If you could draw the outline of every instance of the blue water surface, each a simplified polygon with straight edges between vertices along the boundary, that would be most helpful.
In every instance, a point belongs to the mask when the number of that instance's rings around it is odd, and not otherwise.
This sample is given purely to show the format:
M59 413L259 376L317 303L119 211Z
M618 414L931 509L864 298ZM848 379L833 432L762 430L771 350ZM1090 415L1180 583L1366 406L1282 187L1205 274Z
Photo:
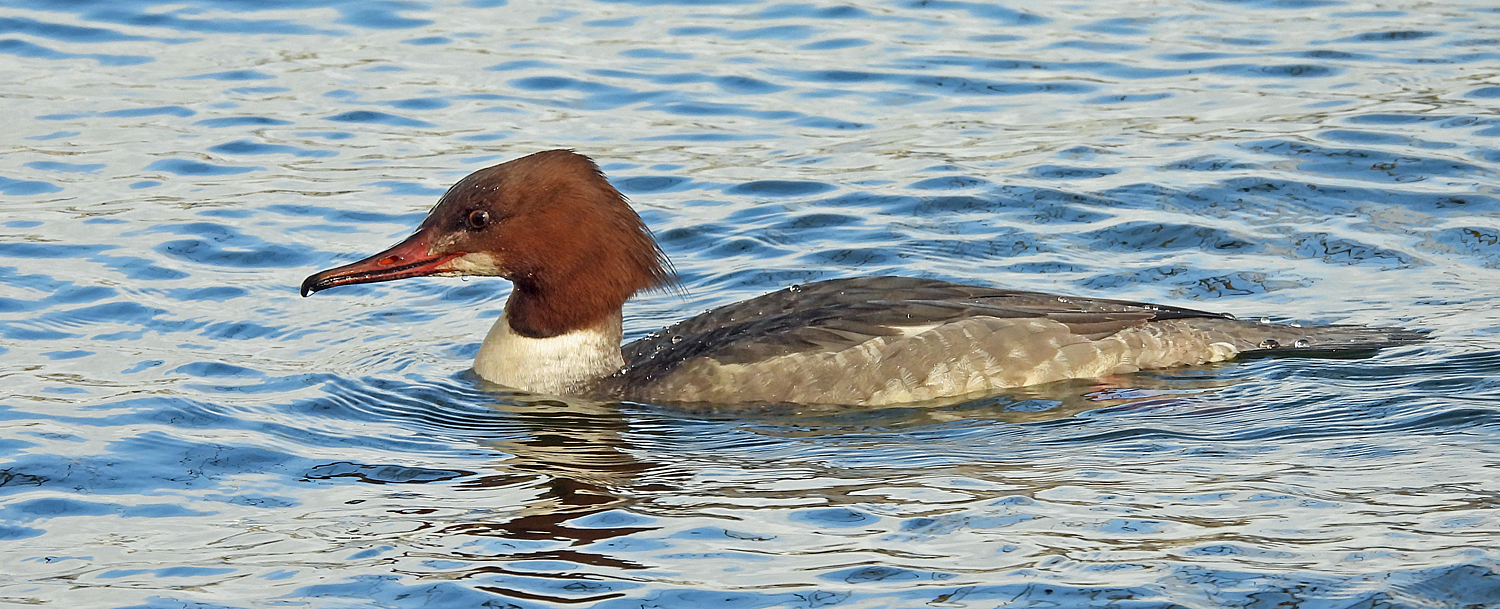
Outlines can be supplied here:
M1245 607L1352 608L1500 607L1500 172L1499 10L1484 5L1339 1L992 3L951 0L793 3L633 1L17 1L0 16L6 127L0 136L0 604L82 607L669 607ZM426 279L351 287L301 300L296 288L306 274L376 252L407 234L449 184L475 169L553 147L592 155L646 219L679 272L684 290L640 296L626 309L629 338L708 308L818 278L889 274L1186 305L1281 323L1364 323L1430 330L1432 342L1355 359L1262 359L1028 388L963 404L875 409L680 410L657 405L571 403L486 388L467 368L510 287L504 281Z

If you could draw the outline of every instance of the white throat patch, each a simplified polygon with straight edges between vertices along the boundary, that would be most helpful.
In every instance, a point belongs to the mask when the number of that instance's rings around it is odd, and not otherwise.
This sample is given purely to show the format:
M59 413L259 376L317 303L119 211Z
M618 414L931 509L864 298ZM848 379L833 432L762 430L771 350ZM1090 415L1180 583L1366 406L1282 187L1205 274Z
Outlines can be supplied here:
M547 338L531 338L515 333L508 322L508 309L496 322L481 345L474 364L476 374L488 381L529 392L556 395L576 395L583 392L597 380L615 373L624 366L620 345L622 337L621 318L616 314L597 326Z

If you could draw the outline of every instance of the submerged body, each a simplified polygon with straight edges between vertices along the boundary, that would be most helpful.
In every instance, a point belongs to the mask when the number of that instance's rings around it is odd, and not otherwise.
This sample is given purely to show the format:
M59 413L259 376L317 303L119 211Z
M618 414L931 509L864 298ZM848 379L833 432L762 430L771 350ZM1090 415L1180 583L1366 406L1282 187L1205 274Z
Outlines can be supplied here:
M1370 350L1422 341L1424 334L1400 329L1353 326L1293 327L1242 321L1223 314L1133 302L1069 297L901 277L839 279L794 287L703 313L620 348L623 302L639 291L671 284L671 268L634 211L587 158L568 151L547 151L475 172L449 190L412 237L380 254L306 278L303 295L338 285L429 275L497 275L516 284L504 312L481 346L473 368L486 380L529 392L659 402L854 404L879 405L931 400L1049 382L1227 360L1244 353L1320 353Z

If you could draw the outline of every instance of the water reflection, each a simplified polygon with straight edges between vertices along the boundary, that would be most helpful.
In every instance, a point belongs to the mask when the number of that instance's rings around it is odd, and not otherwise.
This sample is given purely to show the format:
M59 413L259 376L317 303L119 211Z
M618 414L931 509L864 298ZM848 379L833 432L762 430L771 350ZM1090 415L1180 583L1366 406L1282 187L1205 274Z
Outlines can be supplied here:
M711 591L737 587L767 606L813 598L857 606L885 595L867 587L903 582L927 582L896 594L912 603L988 598L1166 601L1208 586L1212 602L1233 603L1287 582L1289 603L1316 597L1296 588L1311 575L1264 578L1253 570L1310 561L1316 571L1367 531L1429 509L1400 506L1356 489L1363 472L1346 468L1371 447L1342 450L1343 471L1328 470L1315 454L1235 438L1249 429L1264 435L1268 413L1244 380L1206 368L1032 387L976 401L874 410L765 408L729 411L558 401L506 394L487 407L512 430L505 439L475 439L475 444L506 455L454 487L461 494L528 487L535 497L477 520L437 525L444 549L426 554L464 564L401 570L416 576L470 582L471 589L512 601L695 607L702 597L637 588L637 577L678 573ZM1351 446L1340 431L1294 424L1300 413L1286 412L1289 434L1302 436L1309 451ZM992 583L1037 568L1100 584L1035 587ZM1348 478L1340 488L1313 488L1297 481L1312 470L1325 480ZM1366 565L1400 562L1398 553L1362 555ZM1415 581L1456 577L1445 570L1412 573ZM1352 508L1375 520L1330 522ZM756 570L770 556L792 566L769 572ZM1443 507L1456 513L1476 509L1472 502ZM1424 496L1442 492L1412 478ZM1227 569L1241 562L1251 571Z
M513 422L521 431L518 438L480 441L482 445L511 456L495 465L495 473L478 475L458 486L456 490L467 491L524 484L533 487L539 494L520 509L496 519L446 526L441 534L487 537L507 544L518 540L548 542L548 549L507 553L506 561L556 561L622 571L643 570L649 566L591 550L612 539L639 535L659 527L629 526L640 522L631 518L608 519L607 514L636 505L642 493L674 490L658 479L642 482L662 465L642 459L629 449L623 437L631 428L628 419L613 405L582 402L570 403L514 393L489 406ZM604 600L621 594L559 597L506 588L480 586L486 590L514 598L574 603ZM506 573L505 567L489 564L471 571L472 575ZM573 580L583 576L561 573L549 575L529 574L543 577L552 576ZM482 558L460 552L458 558Z
M522 430L522 438L480 441L482 445L512 456L496 466L505 472L465 482L461 489L511 485L519 478L533 478L544 482L545 494L520 512L523 517L544 517L556 522L630 506L644 478L662 465L641 459L627 444L623 436L630 431L631 423L615 405L580 402L571 403L531 396L514 395L505 401L489 405L505 415ZM672 490L657 483L655 490Z

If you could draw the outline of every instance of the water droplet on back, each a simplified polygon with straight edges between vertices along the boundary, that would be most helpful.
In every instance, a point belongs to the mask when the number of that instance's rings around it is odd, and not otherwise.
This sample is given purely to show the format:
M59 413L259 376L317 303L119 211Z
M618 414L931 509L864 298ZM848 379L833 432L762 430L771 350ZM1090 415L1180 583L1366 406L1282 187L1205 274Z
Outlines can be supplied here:
M1265 349L1275 349L1280 347L1279 341L1272 339L1264 339L1259 345L1260 348Z
M1312 342L1308 339L1304 338L1300 338L1293 343L1294 347L1303 348L1309 347Z

